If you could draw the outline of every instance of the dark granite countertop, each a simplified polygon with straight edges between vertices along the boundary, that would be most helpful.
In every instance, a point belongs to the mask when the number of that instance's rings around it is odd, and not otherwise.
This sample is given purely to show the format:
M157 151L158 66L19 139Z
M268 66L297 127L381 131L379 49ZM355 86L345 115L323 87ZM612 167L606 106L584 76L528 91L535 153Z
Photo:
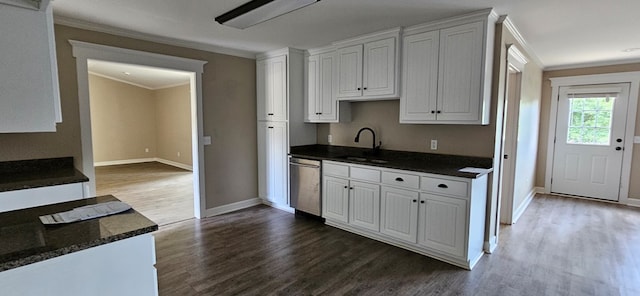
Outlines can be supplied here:
M84 182L90 181L87 177L77 170L74 166L72 157L65 157L61 158L56 158L14 161L0 162L0 192L50 186Z
M109 195L80 200L0 213L0 272L101 245L155 231L159 228L155 223L133 209L115 215L61 225L43 225L38 217L44 215L67 211L82 206L119 200Z
M492 158L462 156L389 150L380 150L374 154L371 149L342 146L322 145L317 145L293 146L290 151L291 156L310 159L323 160L330 160L388 168L444 175L468 178L477 178L492 171ZM460 172L459 169L469 167L488 169L485 173L476 173ZM357 160L354 158L361 158L367 160ZM380 160L385 163L374 162Z

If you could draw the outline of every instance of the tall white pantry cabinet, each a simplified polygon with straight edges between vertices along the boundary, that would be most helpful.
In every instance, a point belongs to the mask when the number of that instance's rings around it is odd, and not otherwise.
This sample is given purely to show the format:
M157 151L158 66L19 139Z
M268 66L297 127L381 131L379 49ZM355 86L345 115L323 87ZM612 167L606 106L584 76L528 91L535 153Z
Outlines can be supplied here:
M303 123L306 112L304 108L304 52L293 48L285 48L280 50L259 54L256 59L257 122L258 176L259 197L267 204L281 208L289 208L289 182L288 155L290 146L316 144L316 125Z

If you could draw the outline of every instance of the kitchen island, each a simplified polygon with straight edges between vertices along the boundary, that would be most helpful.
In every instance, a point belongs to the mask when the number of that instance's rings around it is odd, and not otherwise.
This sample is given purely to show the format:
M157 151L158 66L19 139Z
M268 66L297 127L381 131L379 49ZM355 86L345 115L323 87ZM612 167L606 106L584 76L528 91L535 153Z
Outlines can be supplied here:
M9 296L21 295L157 295L157 277L155 267L155 252L154 239L151 233L158 229L157 225L133 209L115 215L61 225L43 225L38 217L44 215L72 210L77 207L119 200L111 195L91 198L0 213L0 280L1 294Z

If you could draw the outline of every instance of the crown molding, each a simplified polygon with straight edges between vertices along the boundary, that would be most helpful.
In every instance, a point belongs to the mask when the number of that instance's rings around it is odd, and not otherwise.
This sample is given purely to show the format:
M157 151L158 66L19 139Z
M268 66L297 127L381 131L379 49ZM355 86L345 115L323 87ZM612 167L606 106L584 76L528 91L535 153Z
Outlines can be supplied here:
M165 37L128 30L79 20L72 18L54 15L54 22L55 24L104 33L126 37L169 45L199 50L251 59L255 59L256 52L247 51L200 43L196 42L181 40L173 38Z
M629 59L610 61L606 61L594 62L574 64L553 66L545 68L544 71L566 70L583 68L598 67L609 66L622 65L627 64L640 63L640 59L636 58L637 59Z
M515 25L507 15L499 16L497 23L502 24L514 37L526 52L527 54L538 67L546 70L544 65L535 52L524 38Z

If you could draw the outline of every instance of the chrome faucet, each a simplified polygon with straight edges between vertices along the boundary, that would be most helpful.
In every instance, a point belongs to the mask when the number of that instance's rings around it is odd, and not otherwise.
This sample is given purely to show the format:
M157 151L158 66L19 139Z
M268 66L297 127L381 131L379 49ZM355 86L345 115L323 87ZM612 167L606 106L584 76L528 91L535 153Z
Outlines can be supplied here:
M376 137L375 133L372 129L368 127L364 127L359 130L354 140L357 144L359 142L359 138L362 131L367 130L371 132L373 136L372 149L374 153L378 150L379 150L382 143L380 140L378 147L377 145L376 147Z

